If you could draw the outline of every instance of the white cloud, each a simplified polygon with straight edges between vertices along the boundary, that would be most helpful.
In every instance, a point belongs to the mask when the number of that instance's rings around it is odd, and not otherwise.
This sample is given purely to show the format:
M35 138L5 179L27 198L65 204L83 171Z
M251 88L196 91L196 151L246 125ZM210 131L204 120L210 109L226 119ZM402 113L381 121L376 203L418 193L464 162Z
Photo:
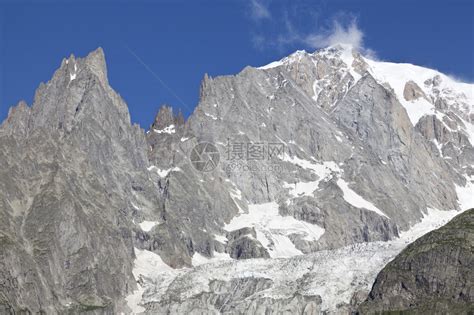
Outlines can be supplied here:
M251 0L250 3L250 9L252 17L257 20L267 19L271 19L271 14L269 10L264 3L260 0Z
M364 46L364 33L358 26L357 20L353 14L349 12L339 12L334 16L325 18L323 14L316 9L310 6L300 6L296 5L285 7L279 11L270 12L264 1L270 0L250 0L251 8L251 17L258 23L253 24L255 28L251 34L251 39L254 46L257 50L262 50L266 48L276 49L282 52L286 52L287 48L298 49L318 49L339 44L343 44L350 45L364 55L372 59L378 59L374 51Z
M359 28L357 24L355 18L346 25L334 19L332 28L328 30L319 30L312 34L310 34L304 37L303 40L307 45L314 49L323 48L328 46L332 46L338 44L343 44L350 45L357 49L363 49L363 42L364 34Z

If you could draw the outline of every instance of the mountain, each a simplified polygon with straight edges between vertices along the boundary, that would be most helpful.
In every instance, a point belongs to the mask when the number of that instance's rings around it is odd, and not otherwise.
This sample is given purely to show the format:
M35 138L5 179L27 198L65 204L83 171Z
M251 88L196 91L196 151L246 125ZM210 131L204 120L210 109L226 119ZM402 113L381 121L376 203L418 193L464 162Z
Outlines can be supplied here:
M0 303L4 312L74 313L81 311L100 313L252 313L289 311L293 313L350 312L365 299L377 272L413 240L473 205L474 86L460 83L436 71L407 64L395 64L368 59L349 46L338 45L310 53L299 51L281 60L259 68L247 67L235 76L203 77L198 105L187 121L168 106L162 106L148 132L131 123L126 103L108 84L104 54L100 48L84 58L65 58L49 82L40 85L31 108L23 102L12 108L0 128L0 160L5 166L0 177L1 246Z
M137 125L131 126L127 105L108 85L105 61L102 50L98 49L83 59L77 59L73 56L63 61L51 80L37 89L31 108L22 102L12 109L0 128L0 140L2 168L0 190L1 279L2 287L0 297L1 312L12 313L25 312L54 314L98 309L113 312L127 308L122 298L137 286L132 273L133 242L135 235L132 216L134 195L149 193L150 199L159 208L153 184L149 181L146 168L148 164L146 139L142 130Z
M368 298L360 307L360 312L364 314L380 312L399 311L435 314L444 314L448 313L467 314L474 312L474 209L471 209L453 218L448 224L423 236L408 246L380 272L376 279Z

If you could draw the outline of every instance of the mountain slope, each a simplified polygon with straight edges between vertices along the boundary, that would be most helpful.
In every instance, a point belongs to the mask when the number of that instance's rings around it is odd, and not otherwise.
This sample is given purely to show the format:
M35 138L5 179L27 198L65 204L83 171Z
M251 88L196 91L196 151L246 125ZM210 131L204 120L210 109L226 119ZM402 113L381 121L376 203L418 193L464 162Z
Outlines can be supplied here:
M131 122L126 104L108 84L104 55L101 48L84 58L65 58L51 80L38 88L33 105L17 104L0 127L0 160L5 167L0 176L1 283L0 304L6 312L24 310L32 312L62 313L89 310L99 313L159 312L188 313L194 309L212 312L250 312L287 310L292 312L351 311L363 298L378 271L415 236L423 234L472 204L473 188L472 85L460 84L436 72L408 65L390 65L367 59L347 46L334 46L311 54L301 51L262 68L247 67L236 76L203 77L198 105L187 121L164 105L147 133ZM218 155L220 161L203 170L200 158ZM329 263L332 271L319 267Z
M368 298L359 308L361 314L368 314L385 311L407 311L435 314L449 313L466 314L474 312L474 208L457 216L444 226L423 236L408 246L380 272L376 279Z

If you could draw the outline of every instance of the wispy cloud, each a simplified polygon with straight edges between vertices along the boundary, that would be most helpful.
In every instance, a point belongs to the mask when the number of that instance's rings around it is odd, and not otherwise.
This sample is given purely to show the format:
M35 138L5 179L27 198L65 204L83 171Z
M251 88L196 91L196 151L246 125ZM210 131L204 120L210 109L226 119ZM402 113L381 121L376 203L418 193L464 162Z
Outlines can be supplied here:
M374 51L367 48L364 44L364 39L365 35L359 26L357 19L354 15L346 12L341 12L328 18L323 18L324 15L316 8L296 5L282 8L277 12L270 12L267 6L263 5L261 0L251 0L252 15L255 19L260 15L259 22L254 24L254 30L251 34L251 39L256 49L261 50L267 48L272 49L285 50L289 47L297 49L303 48L308 49L317 49L340 44L345 44L350 45L361 52L372 57L376 57Z
M266 4L261 0L250 0L250 13L253 19L258 20L262 20L269 19L271 18L271 14Z
M304 42L309 46L314 49L321 48L338 44L343 44L350 45L357 49L363 48L363 44L364 34L360 28L359 28L355 19L352 19L349 23L345 25L337 20L333 20L333 25L331 29L325 30L319 30L304 37Z
M351 18L348 20L333 18L331 28L321 29L317 30L307 35L303 38L303 42L309 47L313 49L317 49L340 44L350 45L364 55L374 60L378 59L376 52L365 45L364 40L365 35L358 25L356 18Z

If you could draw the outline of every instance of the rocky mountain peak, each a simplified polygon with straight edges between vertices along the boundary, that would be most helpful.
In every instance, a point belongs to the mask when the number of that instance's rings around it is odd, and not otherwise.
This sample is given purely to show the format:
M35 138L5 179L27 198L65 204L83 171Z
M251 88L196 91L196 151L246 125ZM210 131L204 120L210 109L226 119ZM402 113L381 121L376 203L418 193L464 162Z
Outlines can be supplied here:
M88 117L93 117L94 120L107 119L116 121L120 120L126 122L130 120L127 106L121 98L109 85L107 77L107 70L105 58L102 48L98 48L83 58L78 58L71 54L69 58L63 60L60 66L51 79L46 83L41 83L35 94L32 110L30 126L36 129L42 127L50 129L69 130L81 121ZM100 102L94 101L101 98Z
M13 120L14 119L19 116L20 116L29 111L29 107L26 102L27 101L21 100L17 105L12 107L9 109L7 121Z
M100 47L88 54L86 58L85 59L85 64L99 79L104 85L108 85L107 73L107 69L106 65L105 56L103 49Z
M176 127L184 125L184 117L180 109L176 115L173 112L173 108L170 106L165 104L160 107L160 108L155 118L152 128L161 130L172 125Z
M2 289L1 296L6 292L9 305L15 309L19 305L26 305L30 313L67 313L66 309L110 309L109 313L121 313L125 311L124 303L119 300L136 286L131 272L133 252L130 215L136 208L131 205L156 204L158 199L151 193L157 190L147 178L146 141L142 130L131 125L127 106L108 84L104 55L101 48L82 58L77 58L73 55L64 60L49 82L40 84L31 109L23 101L12 109L0 133L0 160L4 170L1 178L9 181L0 180L0 198L2 205L12 202L13 206L0 207L1 222L0 234L7 234L12 245L9 249L2 248L0 263L2 270L9 270L1 278L18 279L19 287ZM21 250L31 244L44 244L42 252ZM36 289L20 288L31 279ZM21 297L15 292L33 292ZM79 287L70 283L82 283ZM2 308L0 300L0 313L4 313ZM28 264L17 264L19 260ZM14 216L19 219L10 220Z
M358 49L353 46L354 45L342 43L338 43L315 51L315 53L325 52L326 53L336 54L348 53L352 54L358 52Z
M205 73L200 85L200 91L199 96L200 94L200 99L202 100L206 99L206 96L210 93L210 89L212 82L212 78L206 73Z
M26 131L27 133L28 118L30 114L30 109L25 101L21 100L16 106L10 108L8 114L7 119L1 124L0 129L1 132L5 132L8 134L25 135Z
M103 87L108 90L109 86L107 75L107 69L104 50L100 47L91 52L85 57L79 58L72 54L67 58L63 59L59 68L55 72L51 80L46 85L54 84L59 85L64 85L68 88L72 87L73 81L77 81L81 78L86 78L91 76L96 77Z

